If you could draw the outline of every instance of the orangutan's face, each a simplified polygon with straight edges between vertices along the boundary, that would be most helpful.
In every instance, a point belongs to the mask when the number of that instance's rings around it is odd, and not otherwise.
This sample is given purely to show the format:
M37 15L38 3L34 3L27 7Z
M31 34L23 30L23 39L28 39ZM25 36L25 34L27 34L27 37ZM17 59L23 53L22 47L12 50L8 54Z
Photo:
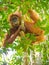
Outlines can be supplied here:
M12 14L10 17L10 22L13 27L15 26L19 26L21 22L20 23L20 19L16 14Z

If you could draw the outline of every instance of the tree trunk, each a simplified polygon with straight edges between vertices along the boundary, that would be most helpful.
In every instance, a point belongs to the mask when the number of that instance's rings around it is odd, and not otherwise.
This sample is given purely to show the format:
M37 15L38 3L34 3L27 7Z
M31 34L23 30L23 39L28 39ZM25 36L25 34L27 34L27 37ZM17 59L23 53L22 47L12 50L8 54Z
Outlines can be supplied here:
M31 49L30 54L30 65L36 65L36 61L34 49L33 52Z
M28 55L27 50L25 53L24 51L23 61L23 65L28 65Z

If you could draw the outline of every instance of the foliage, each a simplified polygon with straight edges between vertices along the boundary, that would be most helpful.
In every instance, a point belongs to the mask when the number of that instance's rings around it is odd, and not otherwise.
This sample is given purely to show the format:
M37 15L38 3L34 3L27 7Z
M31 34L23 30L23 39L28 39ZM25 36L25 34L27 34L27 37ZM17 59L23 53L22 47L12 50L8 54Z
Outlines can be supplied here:
M34 53L34 55L33 55L36 61L35 54L36 56L35 52L39 52L38 53L40 52L41 61L40 59L41 63L42 61L41 65L49 65L49 0L0 0L0 47L3 48L1 47L2 43L3 38L4 39L6 31L7 33L10 27L10 25L7 19L9 14L15 12L17 9L19 5L20 9L18 10L22 11L23 16L26 12L27 14L28 9L35 9L40 15L43 21L41 23L40 21L35 25L38 26L42 29L45 30L45 35L47 39L46 41L39 44L32 45L32 43L31 45L32 40L36 40L35 36L33 35L28 34L30 33L26 34L26 37L22 37L21 40L22 41L15 40L13 44L9 45L6 46L8 47L4 49L1 50L0 48L0 63L1 65L5 63L4 62L9 64L9 65L13 64L14 65L16 65L14 64L19 65L17 64L21 65L22 61L23 54L26 49L27 49L28 53L28 56L30 56L30 51L31 49ZM17 51L17 54L13 55L12 60L9 62L3 61L2 58L3 53L5 53L5 56L7 52L7 48L8 48L11 48L13 52L14 49L16 53ZM16 57L18 56L21 57L17 59ZM30 40L27 39L30 37Z

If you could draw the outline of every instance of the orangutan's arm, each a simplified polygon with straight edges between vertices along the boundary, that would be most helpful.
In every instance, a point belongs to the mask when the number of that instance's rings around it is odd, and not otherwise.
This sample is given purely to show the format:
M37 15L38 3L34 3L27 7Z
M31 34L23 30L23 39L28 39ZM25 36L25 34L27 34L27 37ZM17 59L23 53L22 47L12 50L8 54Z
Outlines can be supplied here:
M19 33L21 28L21 26L19 26L18 30L13 34L11 36L8 40L8 43L12 43L15 39Z
M34 24L35 23L39 20L42 21L42 20L38 13L34 10L28 10L29 13L32 20L34 20Z
M6 43L10 43L8 44L12 43L13 43L13 42L17 36L20 31L21 26L17 29L19 30L15 30L17 31L13 34L9 33L11 34L10 36L7 32L7 35L4 37L6 37L3 43L4 48L6 45Z

